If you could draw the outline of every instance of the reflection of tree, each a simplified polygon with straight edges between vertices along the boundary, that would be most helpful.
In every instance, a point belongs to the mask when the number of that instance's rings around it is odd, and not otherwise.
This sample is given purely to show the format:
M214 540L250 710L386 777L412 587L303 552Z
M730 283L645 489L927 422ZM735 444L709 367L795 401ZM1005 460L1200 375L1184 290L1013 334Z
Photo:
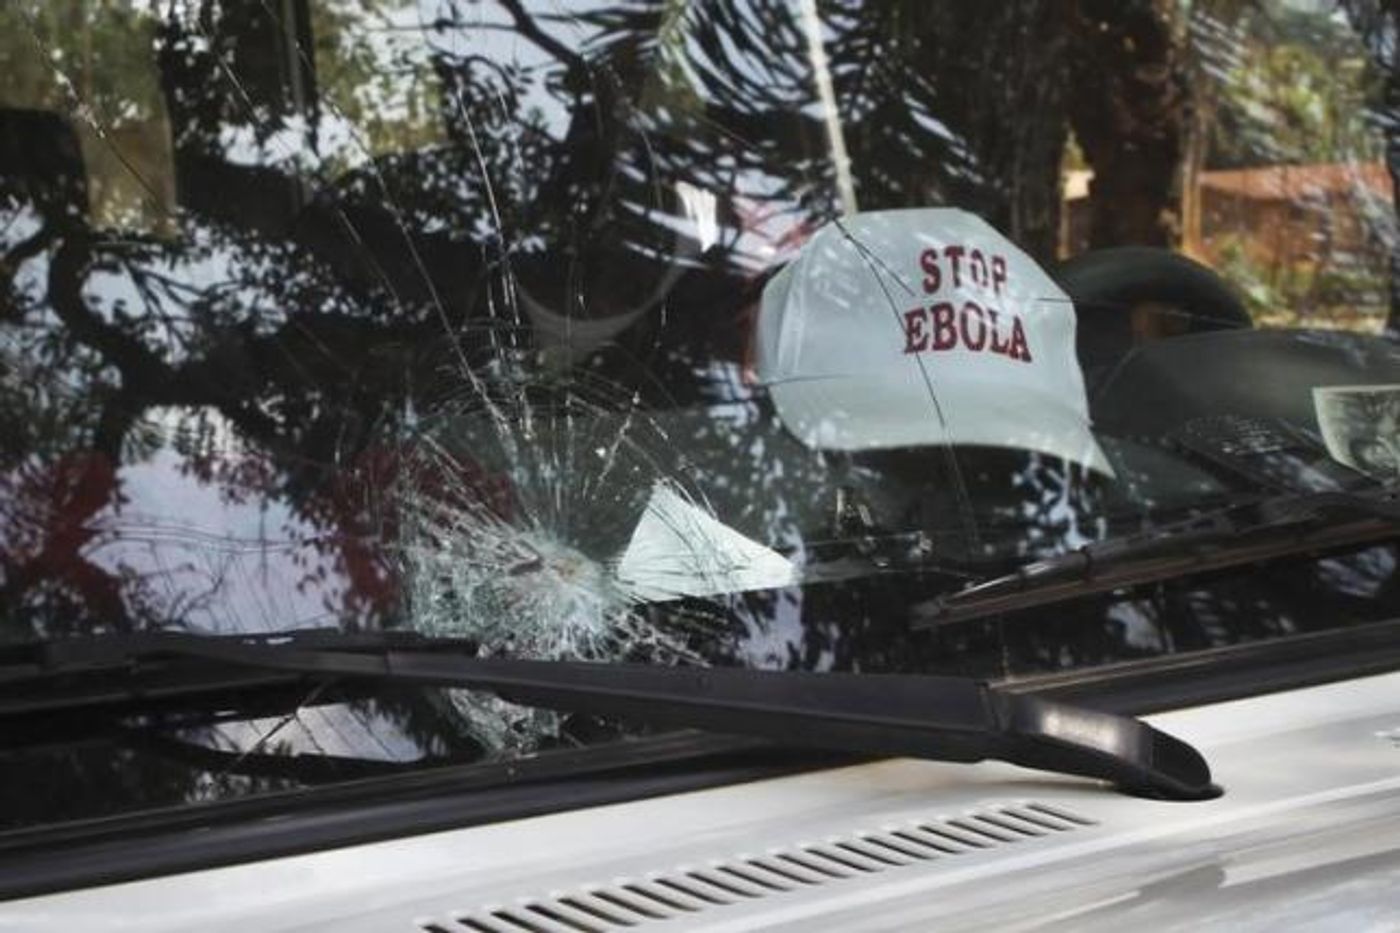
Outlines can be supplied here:
M1394 5L1380 0L1342 0L1342 4L1369 49L1382 86L1381 101L1376 110L1376 120L1385 138L1385 158L1392 181L1395 216L1400 217L1400 13ZM1389 335L1400 334L1400 233L1392 226L1389 261L1390 275L1390 313L1386 328Z
M0 479L0 514L7 529L0 554L3 584L0 588L0 607L10 619L24 603L31 614L30 624L46 634L77 633L105 628L131 630L135 594L130 580L124 580L90 561L85 553L102 532L92 524L95 515L118 498L113 462L100 453L72 455L57 462L29 461Z
M1364 35L1335 9L1296 9L1286 5L1241 4L1235 0L1216 0L1192 6L1195 116L1191 151L1183 186L1189 245L1207 250L1266 320L1281 314L1309 319L1318 312L1347 319L1385 302L1385 270L1393 227L1375 195L1371 168L1381 149L1383 70L1369 67ZM1222 236L1221 221L1239 210L1215 192L1216 212L1210 245L1202 240L1201 172L1208 168L1255 170L1254 177L1274 179L1276 211L1288 221L1239 236Z
M561 20L551 4L447 2L421 30L418 55L379 69L368 35L393 21L388 1L336 7L204 0L178 5L135 32L155 37L139 85L142 119L168 122L178 216L157 196L144 209L162 214L153 234L120 233L90 219L83 152L71 135L89 93L76 81L74 118L6 116L7 213L36 220L5 248L5 323L26 335L26 372L45 392L6 392L6 413L36 463L8 452L5 469L62 471L63 457L92 450L107 472L150 453L147 420L159 408L230 426L247 458L219 469L198 443L181 452L193 472L246 494L284 502L318 531L318 558L350 583L338 616L353 623L381 624L398 610L388 563L375 541L387 527L373 491L392 486L396 444L409 418L465 391L457 359L526 361L549 313L577 323L639 316L575 360L641 404L755 403L735 372L758 257L753 217L766 216L768 247L835 214L835 174L816 100L808 40L787 1L617 4ZM1126 3L844 3L820 3L828 58L860 204L867 209L951 202L979 212L1042 258L1050 254L1058 224L1058 170L1071 128L1095 170L1095 241L1164 242L1185 100L1166 4L1149 0ZM82 565L86 520L118 502L116 482L79 497L24 550L25 573L6 568L6 616L28 626L41 586L61 586L91 614L145 625L162 613L136 604L112 572ZM817 461L779 478L758 419L691 426L676 444L708 452L691 469L715 486L759 539L792 531L774 508L826 468ZM895 644L899 615L842 606L818 611L803 651L844 665ZM1040 467L1023 473L1048 548L1073 536L1072 482ZM704 253L687 218L682 183L714 198L718 234ZM85 113L110 127L124 108L105 99ZM43 425L55 398L68 399L64 424ZM42 281L19 280L19 269L43 269ZM332 143L337 120L352 138Z
M1174 40L1174 3L1169 0L1088 0L1079 4L1074 23L1080 40L1074 51L1076 90L1068 101L1075 134L1094 173L1090 201L1091 218L1090 245L1096 247L1126 244L1169 245L1178 239L1171 196L1180 158L1188 108L1181 56Z

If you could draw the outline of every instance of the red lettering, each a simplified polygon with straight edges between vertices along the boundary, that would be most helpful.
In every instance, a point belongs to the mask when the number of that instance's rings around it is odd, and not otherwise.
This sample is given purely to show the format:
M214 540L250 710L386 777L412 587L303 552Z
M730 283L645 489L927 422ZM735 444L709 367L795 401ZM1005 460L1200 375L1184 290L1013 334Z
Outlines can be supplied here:
M1008 354L1011 358L1021 360L1028 363L1033 361L1028 346L1026 336L1019 317L1013 317L1013 329Z
M933 324L932 350L946 350L955 347L957 342L957 334L954 321L955 313L953 304L945 302L933 305L929 310Z
M936 249L930 248L922 251L919 258L920 265L925 274L923 281L923 287L926 294L932 294L937 292L941 285L941 274L938 264Z
M927 312L922 307L912 309L904 313L906 343L903 352L907 354L920 352L926 349L928 344L928 335L924 328Z
M955 287L961 287L960 272L960 261L965 252L965 248L961 246L950 246L944 248L944 255L950 259L952 263L953 278Z
M968 301L962 308L960 318L960 325L962 341L967 350L980 351L985 348L987 337L987 327L982 308L974 302ZM976 329L973 331L974 321Z
M1029 363L1032 359L1024 326L1020 318L1014 314L1008 316L1011 320L1009 340L1003 329L1001 312L992 308L985 308L974 301L967 301L958 309L950 302L940 302L927 308L917 307L903 313L905 344L903 352L907 354L956 349L960 344L970 352L981 352L985 350L1017 360Z
M990 321L991 339L990 352L1001 355L1008 355L1010 344L998 328L998 311L989 307L986 311Z
M970 273L973 283L984 288L988 285L988 267L986 259L979 249L973 248L969 256Z
M991 262L991 275L992 283L995 294L999 297L1003 288L1007 282L1007 272L1005 259L1001 256L994 255Z

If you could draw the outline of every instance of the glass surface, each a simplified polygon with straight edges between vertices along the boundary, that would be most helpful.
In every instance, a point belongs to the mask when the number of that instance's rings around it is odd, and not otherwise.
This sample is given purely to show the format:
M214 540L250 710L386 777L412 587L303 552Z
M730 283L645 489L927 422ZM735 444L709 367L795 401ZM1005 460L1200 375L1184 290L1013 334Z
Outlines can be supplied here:
M0 641L163 629L216 633L395 628L471 639L483 655L804 669L1028 675L1362 624L1395 616L1396 548L1387 544L1179 580L959 625L919 629L938 597L1044 557L1221 506L1293 490L1378 488L1400 472L1397 13L1368 0L1010 3L729 0L13 0L0 8L0 562ZM488 759L611 740L638 727L543 713L458 691L387 691L372 699L184 723L120 720L91 742L9 742L0 825L18 825L302 785L313 779L276 760L329 755L320 781L365 773L336 759L423 764Z

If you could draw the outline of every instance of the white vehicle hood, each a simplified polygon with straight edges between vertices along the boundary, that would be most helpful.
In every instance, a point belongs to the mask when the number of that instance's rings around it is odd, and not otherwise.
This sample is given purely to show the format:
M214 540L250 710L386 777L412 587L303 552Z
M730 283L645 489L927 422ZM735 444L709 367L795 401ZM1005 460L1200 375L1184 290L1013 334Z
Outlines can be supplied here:
M1225 796L1202 804L1159 802L1122 796L1098 784L992 763L965 765L895 760L33 898L0 905L0 930L403 931L407 933L611 933L626 930L987 930L1119 930L1129 922L1143 929L1400 929L1400 677L1396 673L1148 717L1153 724L1196 745L1207 757Z

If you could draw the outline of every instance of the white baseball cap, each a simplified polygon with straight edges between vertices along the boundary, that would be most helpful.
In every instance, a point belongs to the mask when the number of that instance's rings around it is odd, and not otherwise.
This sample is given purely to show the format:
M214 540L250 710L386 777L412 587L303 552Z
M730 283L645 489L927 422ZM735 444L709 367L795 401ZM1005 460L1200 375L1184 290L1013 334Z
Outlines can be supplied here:
M1034 261L983 220L959 209L938 208L866 212L834 221L816 233L793 262L772 279L764 290L756 335L756 369L785 427L812 448L851 451L949 444L1014 448L1056 456L1110 475L1112 471L1091 431L1083 377L1075 351L1075 315L1072 301Z

